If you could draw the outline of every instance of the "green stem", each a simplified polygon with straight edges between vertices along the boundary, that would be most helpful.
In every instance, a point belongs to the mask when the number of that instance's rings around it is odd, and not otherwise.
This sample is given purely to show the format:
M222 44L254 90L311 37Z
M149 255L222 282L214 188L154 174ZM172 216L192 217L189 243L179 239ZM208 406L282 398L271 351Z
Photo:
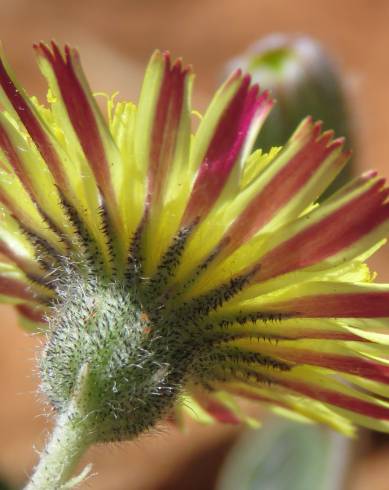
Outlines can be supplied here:
M77 413L74 407L70 407L68 411L60 415L57 420L57 424L46 447L42 453L41 458L29 483L24 490L56 490L70 488L81 480L87 472L83 472L81 476L69 481L73 471L79 460L89 445L89 427L87 421L87 417L80 417Z

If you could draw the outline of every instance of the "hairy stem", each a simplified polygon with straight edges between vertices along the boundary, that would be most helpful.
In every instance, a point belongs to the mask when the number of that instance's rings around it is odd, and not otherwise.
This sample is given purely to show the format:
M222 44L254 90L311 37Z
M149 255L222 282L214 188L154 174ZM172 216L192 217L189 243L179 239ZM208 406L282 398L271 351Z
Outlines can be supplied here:
M42 453L41 458L29 483L24 490L58 490L72 487L80 481L82 477L69 481L74 469L82 455L90 444L89 433L90 429L87 421L87 417L78 415L76 409L72 403L68 411L64 412L58 417L56 426L46 447Z

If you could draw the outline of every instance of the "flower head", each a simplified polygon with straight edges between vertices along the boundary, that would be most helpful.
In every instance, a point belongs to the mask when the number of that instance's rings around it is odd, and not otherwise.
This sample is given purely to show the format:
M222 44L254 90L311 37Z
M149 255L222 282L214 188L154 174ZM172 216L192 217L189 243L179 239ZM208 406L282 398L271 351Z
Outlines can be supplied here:
M374 278L364 261L383 244L388 228L389 208L383 179L368 171L318 206L315 202L345 165L349 153L343 150L343 142L310 118L304 119L283 147L250 153L258 132L274 102L238 70L219 88L193 136L191 99L192 71L165 53L155 52L148 65L138 106L109 99L107 122L90 90L75 50L42 44L36 45L40 68L50 84L47 107L25 94L2 57L0 68L0 159L1 163L0 292L3 300L15 304L25 326L48 332L41 363L42 389L60 413L77 398L89 416L93 441L128 439L155 424L163 417L189 406L222 421L236 422L243 418L231 394L258 400L281 413L321 421L349 434L353 422L387 432L389 428L388 349L389 286L372 283Z

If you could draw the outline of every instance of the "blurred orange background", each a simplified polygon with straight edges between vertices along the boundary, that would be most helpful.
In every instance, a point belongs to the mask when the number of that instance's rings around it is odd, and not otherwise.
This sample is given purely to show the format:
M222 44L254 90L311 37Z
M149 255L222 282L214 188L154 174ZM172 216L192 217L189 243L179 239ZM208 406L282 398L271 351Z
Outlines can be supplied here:
M225 61L245 50L253 41L272 32L303 33L316 37L337 60L346 79L352 113L356 120L358 170L374 167L389 177L389 55L389 3L385 0L239 0L102 0L0 0L0 38L19 79L30 92L44 97L45 85L35 64L31 46L34 41L55 39L60 43L67 42L80 48L85 69L93 89L110 93L119 90L122 97L136 99L147 60L154 48L168 49L194 66L196 73L195 100L199 109L203 109L220 78ZM89 489L134 490L214 489L219 466L240 431L229 427L201 427L192 425L186 435L165 429L143 437L139 442L92 449L83 461L94 461L93 470L100 475L87 481ZM16 485L20 485L28 475L37 457L37 449L41 448L46 436L47 417L43 415L47 410L34 392L38 382L35 365L35 356L42 340L23 333L15 324L15 315L11 309L2 306L0 337L0 386L2 397L0 408L0 474ZM389 490L386 472L389 462L389 445L385 445L354 467L350 487L354 490ZM373 266L380 271L379 280L389 280L389 247L374 261Z

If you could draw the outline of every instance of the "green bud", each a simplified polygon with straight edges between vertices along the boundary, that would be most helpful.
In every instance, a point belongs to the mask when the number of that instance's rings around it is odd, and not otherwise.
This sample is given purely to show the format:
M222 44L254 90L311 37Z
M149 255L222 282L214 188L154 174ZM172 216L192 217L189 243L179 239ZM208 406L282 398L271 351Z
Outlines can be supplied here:
M262 39L257 42L248 49L246 53L233 59L227 66L227 71L238 68L250 73L254 82L258 83L262 89L268 89L277 102L263 126L256 142L256 147L268 151L271 147L283 145L300 121L309 114L315 120L323 120L323 129L333 129L337 135L344 136L350 145L350 119L348 113L344 88L339 71L335 63L323 49L318 42L306 36L290 36L279 34L274 34ZM327 195L340 186L350 177L350 163L336 180Z

